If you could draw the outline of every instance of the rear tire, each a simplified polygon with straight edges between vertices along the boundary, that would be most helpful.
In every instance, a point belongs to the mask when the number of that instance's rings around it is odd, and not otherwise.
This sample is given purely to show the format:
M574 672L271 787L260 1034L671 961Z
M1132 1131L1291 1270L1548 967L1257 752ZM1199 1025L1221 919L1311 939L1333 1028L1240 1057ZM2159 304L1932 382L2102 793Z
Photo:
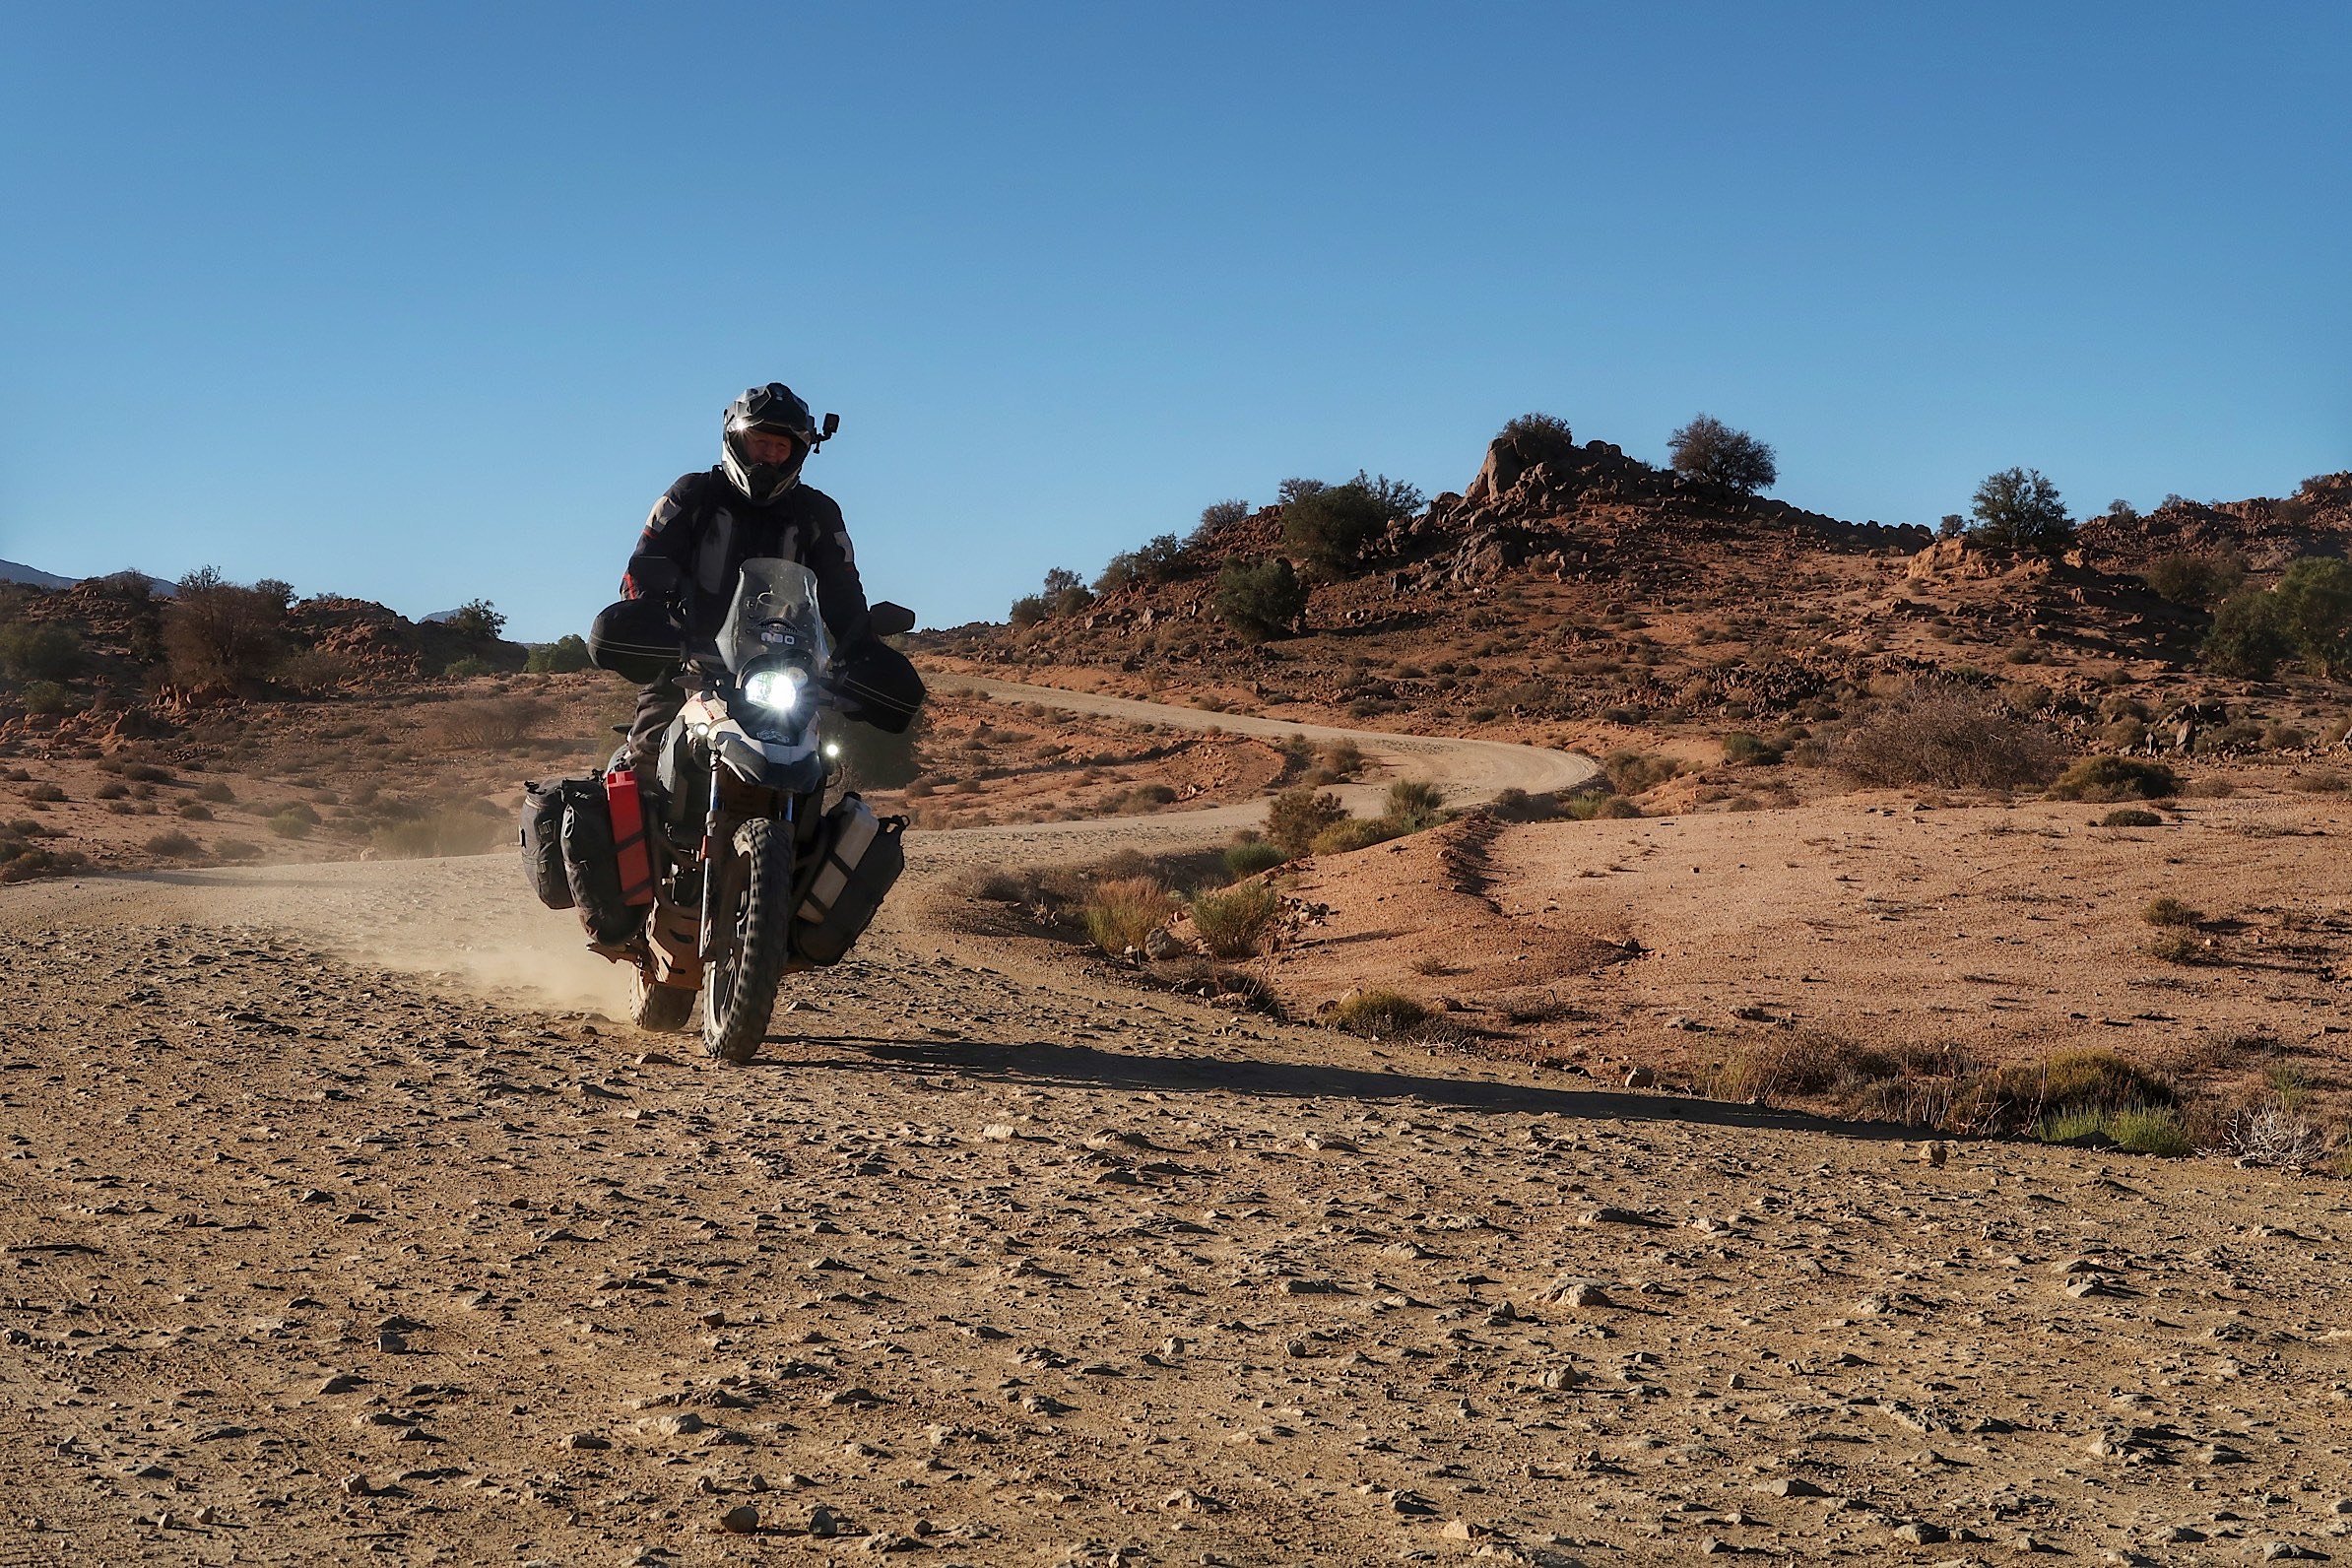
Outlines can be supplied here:
M789 930L793 882L792 840L775 822L763 819L746 824L737 834L735 849L742 891L734 909L735 949L707 969L703 1036L708 1054L738 1066L751 1062L766 1034L778 986L789 960Z
M687 988L657 984L650 978L645 964L641 963L631 975L631 1019L638 1027L654 1032L682 1032L688 1028L697 991Z

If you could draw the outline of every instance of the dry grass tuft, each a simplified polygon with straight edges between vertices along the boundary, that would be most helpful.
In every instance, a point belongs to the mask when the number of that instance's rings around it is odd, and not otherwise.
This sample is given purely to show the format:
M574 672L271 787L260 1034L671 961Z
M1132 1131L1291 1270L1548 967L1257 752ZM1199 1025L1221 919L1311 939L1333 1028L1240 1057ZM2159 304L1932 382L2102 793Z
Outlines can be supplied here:
M1375 1039L1391 1038L1421 1028L1432 1016L1431 1009L1416 1000L1392 990L1372 989L1350 994L1339 1002L1334 1013L1334 1022L1342 1030Z
M1203 947L1214 958L1234 959L1252 956L1262 951L1279 909L1279 897L1269 883L1258 882L1196 894L1190 905L1192 921Z
M1166 923L1175 911L1175 898L1157 879L1149 877L1123 877L1100 882L1090 889L1083 904L1082 919L1089 938L1104 953L1116 956L1141 947L1151 930Z
M1879 706L1849 730L1831 754L1832 765L1859 783L1883 786L1934 786L1946 788L2009 789L2046 782L2057 771L2059 751L2055 741L2041 729L2013 717L1992 699L1966 687L1925 686L1914 688Z

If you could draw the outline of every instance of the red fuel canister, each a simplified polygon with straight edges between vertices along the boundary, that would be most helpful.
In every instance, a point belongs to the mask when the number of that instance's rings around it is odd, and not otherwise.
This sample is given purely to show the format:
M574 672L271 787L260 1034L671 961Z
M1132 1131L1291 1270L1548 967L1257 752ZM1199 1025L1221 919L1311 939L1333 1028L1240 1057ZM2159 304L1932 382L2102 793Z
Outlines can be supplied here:
M616 769L605 774L604 785L607 795L623 902L629 905L648 905L654 902L653 876L640 794L633 769Z

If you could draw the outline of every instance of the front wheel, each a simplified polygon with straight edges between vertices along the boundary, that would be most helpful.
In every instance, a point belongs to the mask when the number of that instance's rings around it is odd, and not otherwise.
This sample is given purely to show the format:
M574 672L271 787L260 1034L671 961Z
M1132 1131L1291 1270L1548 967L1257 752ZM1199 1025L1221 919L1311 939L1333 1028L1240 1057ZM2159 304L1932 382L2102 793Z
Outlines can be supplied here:
M732 950L709 967L706 985L703 1035L708 1053L738 1066L751 1061L765 1036L780 979L788 966L793 873L791 837L773 821L763 819L747 823L736 835L733 907L735 943ZM730 911L715 911L722 919Z

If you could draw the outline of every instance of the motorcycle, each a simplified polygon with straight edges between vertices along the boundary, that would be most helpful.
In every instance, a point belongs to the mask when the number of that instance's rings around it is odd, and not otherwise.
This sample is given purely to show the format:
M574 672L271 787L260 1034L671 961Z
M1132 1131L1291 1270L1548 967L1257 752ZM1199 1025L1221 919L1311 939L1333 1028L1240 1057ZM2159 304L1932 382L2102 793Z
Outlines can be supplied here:
M842 711L815 575L797 561L761 557L745 562L716 643L685 650L690 694L663 738L643 826L650 862L652 900L639 937L599 950L632 964L631 1018L647 1030L685 1031L701 994L705 1049L734 1065L751 1062L766 1033L780 982L787 974L836 960L856 938L904 862L896 840L904 818L877 818L855 795L841 795L840 746L825 737L826 722ZM914 613L885 601L870 608L873 633L891 637L913 628Z

